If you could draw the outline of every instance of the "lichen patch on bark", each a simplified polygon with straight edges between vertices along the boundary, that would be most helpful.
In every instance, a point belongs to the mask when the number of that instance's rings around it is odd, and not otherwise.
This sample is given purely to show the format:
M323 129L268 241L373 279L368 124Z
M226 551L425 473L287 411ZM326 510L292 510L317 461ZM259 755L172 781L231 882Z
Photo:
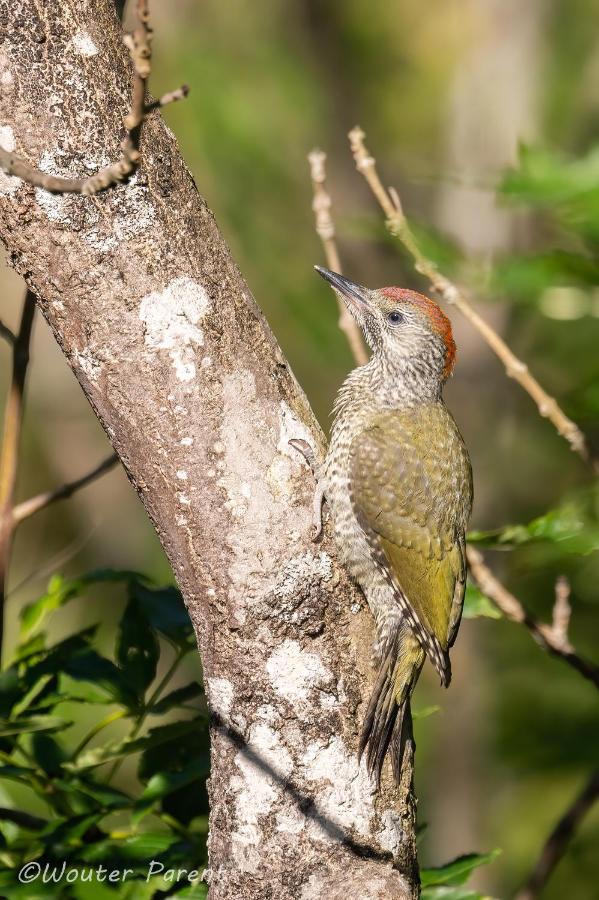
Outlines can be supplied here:
M181 277L173 280L161 291L153 292L141 299L139 306L139 316L145 327L145 344L152 349L168 351L178 380L184 382L188 382L194 379L196 374L196 349L204 344L204 336L200 323L210 307L210 301L207 293L199 283L188 277Z
M91 57L96 55L99 51L88 32L81 29L75 33L72 39L72 45L75 52L85 57Z
M266 670L271 679L275 691L291 703L300 703L308 700L312 691L330 687L334 676L324 665L319 655L304 650L298 642L287 639L270 655L266 663Z
M0 194L11 195L17 191L21 183L20 179L16 177L7 175L4 172L0 172ZM0 126L0 146L8 152L13 152L16 146L16 142L13 130L9 125ZM2 76L10 74L6 69Z
M214 676L205 679L206 691L211 710L218 714L221 719L225 722L229 720L234 694L233 684L229 679Z
M102 364L94 355L91 348L87 347L80 351L75 351L74 358L77 365L89 379L94 380L98 378L102 371Z
M359 764L356 754L349 753L341 737L335 737L325 743L313 743L308 746L302 760L302 765L306 778L310 781L319 782L321 786L318 792L319 802L319 810L331 821L343 829L352 829L365 836L371 832L370 821L374 813L374 803L375 785L369 777L363 764ZM330 833L315 819L313 826L314 834L324 840L330 840Z
M241 774L238 779L232 779L232 789L237 791L235 805L237 825L232 837L232 848L241 868L245 871L256 871L261 863L261 844L260 820L269 814L275 802L282 792L284 780L290 775L293 768L293 759L282 743L279 733L265 722L260 721L251 726L249 743L252 755L239 750L234 761ZM252 754L258 754L259 762L254 759Z
M329 554L324 551L315 554L308 551L299 556L292 558L279 575L274 591L275 595L280 599L291 598L312 582L321 582L330 580L333 576L333 562Z

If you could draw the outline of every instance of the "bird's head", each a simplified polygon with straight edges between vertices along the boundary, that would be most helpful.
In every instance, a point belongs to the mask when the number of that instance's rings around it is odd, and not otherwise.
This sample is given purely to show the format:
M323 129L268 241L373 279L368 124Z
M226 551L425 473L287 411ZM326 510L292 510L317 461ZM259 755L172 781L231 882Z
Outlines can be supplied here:
M390 374L408 369L424 378L436 380L441 385L452 373L456 352L450 321L436 302L417 292L397 287L371 289L361 286L338 274L316 265L318 272L333 288L343 300L362 331L375 356Z

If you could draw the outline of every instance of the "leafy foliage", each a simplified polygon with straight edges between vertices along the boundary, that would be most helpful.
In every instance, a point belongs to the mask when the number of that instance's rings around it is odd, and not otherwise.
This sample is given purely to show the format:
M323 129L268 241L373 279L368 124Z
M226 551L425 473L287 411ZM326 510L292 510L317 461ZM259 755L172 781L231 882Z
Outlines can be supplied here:
M596 286L599 282L599 270L596 251L599 238L599 192L597 177L599 166L599 148L594 147L584 157L568 159L544 148L522 146L517 167L507 172L500 187L500 195L505 202L523 207L545 221L545 227L552 236L551 244L528 253L509 256L498 264L494 276L495 287L510 297L540 305L541 310L555 318L574 319L592 312ZM583 359L579 356L577 360L579 367Z
M469 581L467 584L466 592L464 600L463 617L467 619L482 617L497 619L502 617L501 613L491 600L480 591L478 587L474 585Z
M486 900L480 893L464 886L469 877L476 868L493 862L501 852L498 848L486 854L470 854L459 857L443 866L421 870L422 900Z
M568 160L545 148L521 146L519 164L516 169L506 174L501 190L503 195L531 207L551 211L552 215L566 230L594 240L599 239L599 147L592 148L588 154L582 157Z
M586 555L599 550L599 521L597 517L597 492L595 489L570 501L559 508L550 511L526 524L510 525L490 531L471 531L468 536L469 542L491 547L508 547L537 542L546 542L560 545L561 552Z
M195 647L192 628L179 591L171 587L156 588L136 572L100 570L70 581L54 575L45 594L22 612L22 636L9 667L0 674L0 785L11 804L0 809L0 891L15 897L101 898L170 896L205 897L207 887L197 879L206 861L207 805L205 782L209 769L207 722L200 679L168 689L183 659ZM97 626L87 627L49 646L42 627L52 612L77 599L85 600L92 586L116 585L127 592L112 659L101 651ZM35 863L59 873L63 863L81 877L18 882L18 872L25 863ZM82 704L98 710L98 721L82 736L73 725ZM99 867L131 871L118 885L96 877L83 881L83 874ZM95 737L118 721L127 725L121 737L98 743ZM135 763L135 778L129 773L124 783L116 778L123 763ZM196 874L192 881L173 873L181 868ZM148 715L153 717L152 728L144 729ZM145 883L150 865L154 876Z

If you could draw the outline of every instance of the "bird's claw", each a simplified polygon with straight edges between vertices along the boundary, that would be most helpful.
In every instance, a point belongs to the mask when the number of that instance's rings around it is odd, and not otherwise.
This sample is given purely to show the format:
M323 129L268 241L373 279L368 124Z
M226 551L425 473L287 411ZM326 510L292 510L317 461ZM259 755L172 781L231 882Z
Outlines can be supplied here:
M324 497L324 491L322 482L320 479L320 471L313 449L307 441L299 439L289 439L288 444L301 453L311 470L316 480L316 488L313 503L313 522L311 532L311 538L312 542L317 542L321 536L323 531L322 518L322 504Z
M299 451L314 474L316 473L316 463L314 451L313 449L307 441L297 438L299 439L289 439L288 444Z

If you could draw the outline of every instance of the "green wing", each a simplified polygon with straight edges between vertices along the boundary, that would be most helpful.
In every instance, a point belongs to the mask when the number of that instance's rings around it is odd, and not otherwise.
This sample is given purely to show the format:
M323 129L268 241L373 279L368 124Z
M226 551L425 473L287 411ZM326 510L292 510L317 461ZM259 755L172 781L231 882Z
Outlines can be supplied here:
M437 668L443 681L447 683L450 677L447 651L455 639L462 609L466 575L464 533L471 506L471 472L468 457L455 423L443 404L437 403L403 412L390 411L377 417L370 426L353 440L350 452L350 489L354 511L367 537L375 559L394 588L397 600L423 647Z

